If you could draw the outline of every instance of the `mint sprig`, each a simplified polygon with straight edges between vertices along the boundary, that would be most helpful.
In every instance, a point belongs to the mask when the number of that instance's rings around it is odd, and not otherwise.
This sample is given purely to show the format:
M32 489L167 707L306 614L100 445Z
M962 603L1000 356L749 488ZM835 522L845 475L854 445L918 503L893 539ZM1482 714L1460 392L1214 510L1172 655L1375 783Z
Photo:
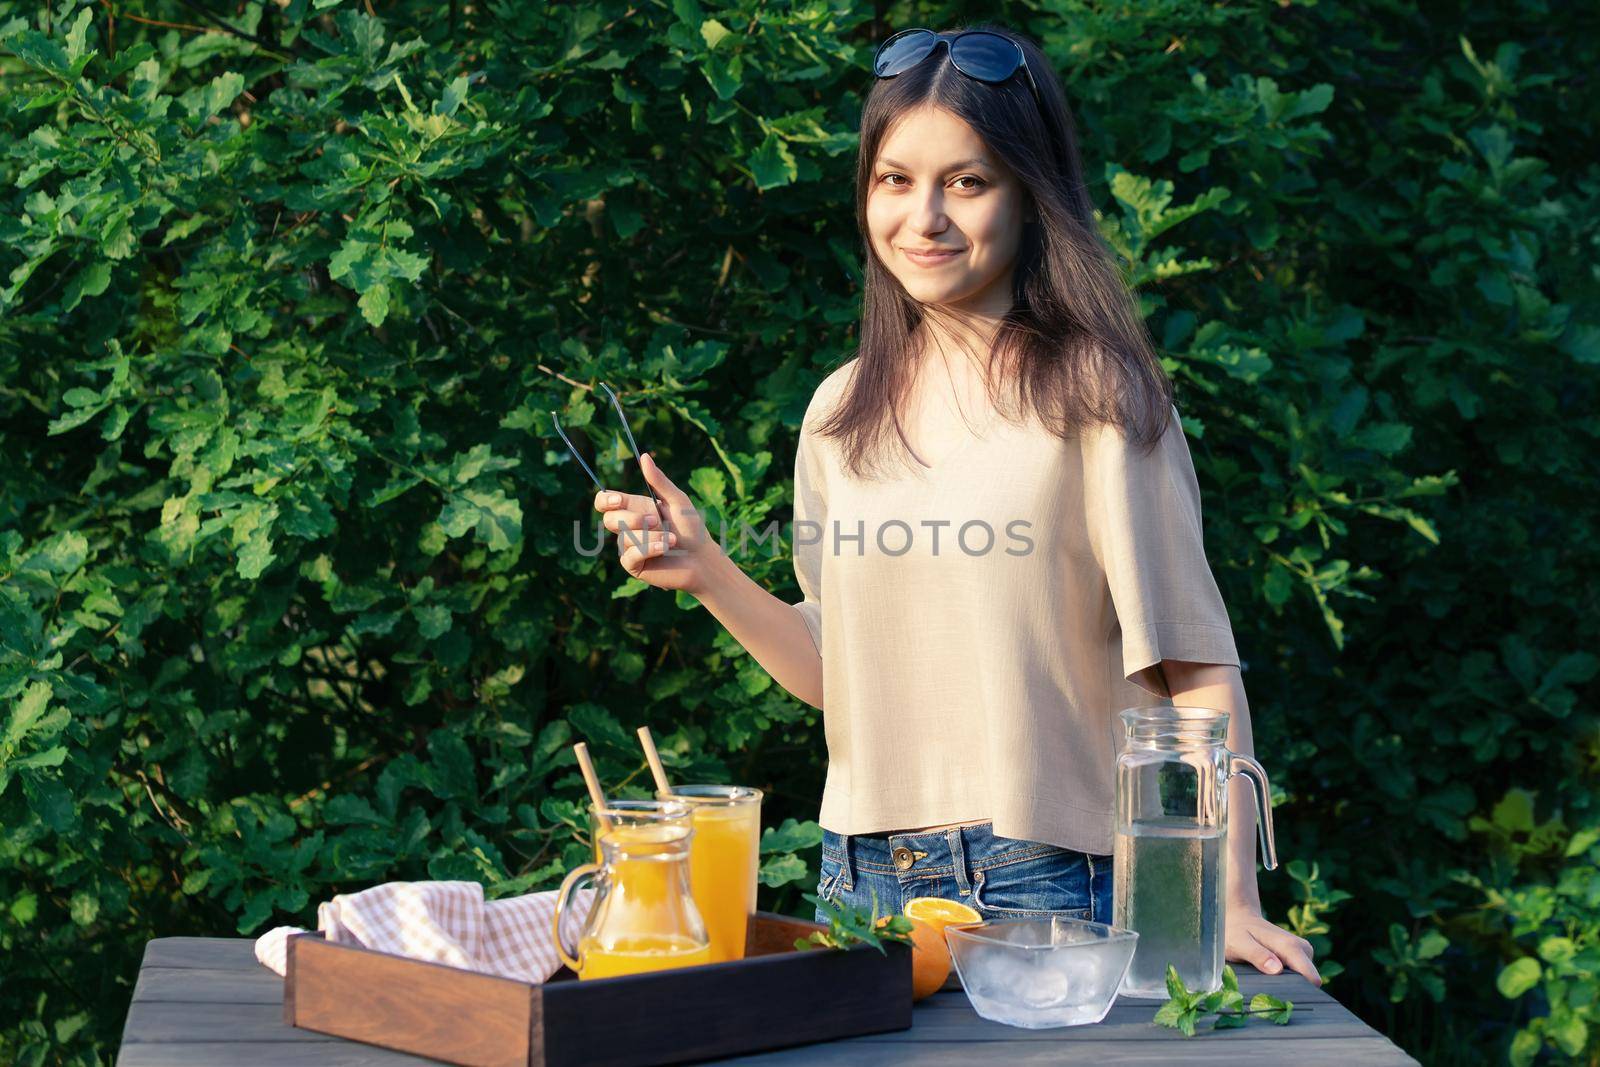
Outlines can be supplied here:
M829 929L825 931L814 931L806 937L797 939L795 949L825 948L842 949L858 944L867 944L883 953L885 941L909 943L913 925L910 919L902 915L892 916L880 926L875 892L871 912L851 906L841 905L813 894L804 894L802 898L818 907L828 917Z
M1211 1029L1218 1030L1242 1027L1253 1017L1263 1017L1278 1025L1287 1025L1292 1015L1294 1003L1263 993L1256 994L1246 1007L1232 966L1225 966L1222 973L1223 988L1210 993L1190 991L1170 963L1166 972L1166 986L1170 998L1157 1010L1153 1020L1155 1024L1177 1029L1187 1036L1195 1036L1197 1022L1208 1016L1215 1015Z

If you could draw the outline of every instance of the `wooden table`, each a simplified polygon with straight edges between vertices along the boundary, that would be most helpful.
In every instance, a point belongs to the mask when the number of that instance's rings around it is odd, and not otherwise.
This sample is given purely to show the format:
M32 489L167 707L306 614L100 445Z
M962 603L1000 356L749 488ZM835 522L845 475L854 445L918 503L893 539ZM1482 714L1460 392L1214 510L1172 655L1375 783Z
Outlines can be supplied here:
M1241 986L1247 996L1263 991L1295 1001L1293 1021L1284 1028L1257 1021L1245 1028L1188 1038L1150 1023L1157 1002L1120 1000L1100 1025L1025 1031L980 1019L956 983L915 1006L912 1029L723 1060L723 1064L905 1064L934 1065L1091 1063L1101 1065L1174 1063L1289 1064L1298 1067L1409 1064L1416 1062L1322 991L1294 975L1267 976L1241 966ZM250 939L164 938L148 943L125 1027L117 1067L197 1067L201 1065L326 1065L330 1067L387 1067L435 1062L286 1026L282 1020L282 980L255 960Z

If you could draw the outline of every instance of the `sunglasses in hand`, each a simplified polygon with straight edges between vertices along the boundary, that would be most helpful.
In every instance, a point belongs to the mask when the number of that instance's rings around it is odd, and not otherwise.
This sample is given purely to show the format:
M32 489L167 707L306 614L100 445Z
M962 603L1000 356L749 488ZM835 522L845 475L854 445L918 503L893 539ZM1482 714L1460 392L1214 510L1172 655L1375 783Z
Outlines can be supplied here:
M603 491L608 488L585 460L561 426L556 411L549 412L556 430L573 456L593 481L597 489ZM640 453L623 409L616 396L609 386L602 382L598 386L604 390L619 421L628 444L636 461L639 459ZM666 510L647 482L646 490L661 517L663 530L667 529Z

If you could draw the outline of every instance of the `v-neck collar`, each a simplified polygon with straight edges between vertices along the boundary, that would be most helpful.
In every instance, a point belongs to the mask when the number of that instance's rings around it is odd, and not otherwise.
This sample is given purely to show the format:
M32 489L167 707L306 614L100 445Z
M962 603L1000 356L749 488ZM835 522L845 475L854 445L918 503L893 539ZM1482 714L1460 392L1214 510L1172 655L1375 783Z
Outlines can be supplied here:
M988 420L981 431L975 432L962 423L961 432L962 440L936 463L932 465L925 464L912 452L910 463L911 470L922 478L930 478L944 473L964 458L977 444L990 441L1007 430L1009 421L990 408Z
M913 463L918 473L930 475L944 471L951 463L955 461L979 439L978 435L969 430L963 429L963 438L954 448L935 464L926 464L912 452ZM992 432L993 426L988 429Z
M941 473L971 448L976 441L984 439L1001 428L1005 420L984 395L980 402L981 414L985 415L982 436L971 429L970 421L963 415L959 421L959 431L962 436L961 442L935 464L930 465L921 461L907 443L906 449L910 456L910 466L918 475L929 476Z

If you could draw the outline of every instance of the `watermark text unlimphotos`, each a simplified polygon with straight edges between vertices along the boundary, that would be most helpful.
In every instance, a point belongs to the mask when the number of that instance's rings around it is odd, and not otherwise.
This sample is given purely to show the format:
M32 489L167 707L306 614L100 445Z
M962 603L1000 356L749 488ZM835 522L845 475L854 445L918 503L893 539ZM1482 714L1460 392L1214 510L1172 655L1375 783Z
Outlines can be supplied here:
M1032 528L1030 520L1016 519L1005 524L1004 544L991 523L976 519L957 524L952 520L921 520L915 524L900 520L885 520L869 535L866 520L857 520L853 526L833 519L830 539L822 524L808 519L789 523L791 549L821 545L835 555L853 554L864 558L870 543L881 555L900 556L912 551L921 537L933 557L956 550L968 556L980 556L999 551L1011 556L1031 555L1036 542L1024 532ZM779 558L783 553L781 530L784 524L774 520L757 529L740 522L736 535L730 539L728 523L722 521L718 541L723 554L732 558L747 558L767 547L769 558ZM606 550L611 536L601 523L594 524L592 541L586 540L582 520L573 520L573 548L580 556L593 557ZM625 528L617 534L622 547L648 548L650 531ZM670 556L684 554L687 549L671 546L662 554Z

